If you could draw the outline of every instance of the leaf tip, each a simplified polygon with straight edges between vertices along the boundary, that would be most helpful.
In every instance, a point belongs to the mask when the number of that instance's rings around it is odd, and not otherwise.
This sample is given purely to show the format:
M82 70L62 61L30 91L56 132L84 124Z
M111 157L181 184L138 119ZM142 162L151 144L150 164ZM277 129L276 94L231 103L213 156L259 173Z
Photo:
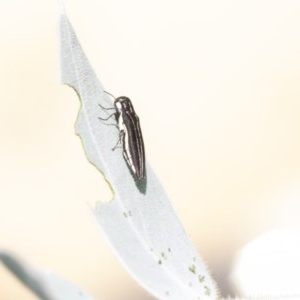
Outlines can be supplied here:
M58 0L58 6L60 15L66 15L66 11L64 5L63 0Z

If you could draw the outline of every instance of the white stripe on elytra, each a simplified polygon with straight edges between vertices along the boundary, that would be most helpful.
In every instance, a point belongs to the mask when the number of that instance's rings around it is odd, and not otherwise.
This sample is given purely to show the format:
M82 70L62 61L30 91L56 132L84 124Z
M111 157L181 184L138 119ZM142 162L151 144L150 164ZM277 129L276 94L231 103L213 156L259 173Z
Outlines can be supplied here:
M127 128L124 124L122 113L122 110L120 113L118 122L119 130L124 132L123 137L125 144L125 149L127 156L127 157L125 156L126 159L132 170L135 175L136 173L136 169L133 163L131 154L129 150L129 138Z

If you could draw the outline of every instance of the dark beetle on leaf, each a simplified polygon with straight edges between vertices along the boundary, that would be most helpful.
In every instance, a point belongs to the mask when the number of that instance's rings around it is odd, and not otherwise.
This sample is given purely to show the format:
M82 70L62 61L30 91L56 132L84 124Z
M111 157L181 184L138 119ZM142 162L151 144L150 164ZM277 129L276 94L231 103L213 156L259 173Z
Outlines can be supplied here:
M142 180L146 178L145 161L145 152L143 139L141 130L140 125L139 118L135 112L131 101L128 97L124 96L120 96L122 97L115 98L114 105L116 112L111 115L106 119L100 118L98 119L102 120L107 120L114 115L118 124L119 132L119 140L117 144L113 149L114 150L120 142L122 146L123 150L123 155L127 164L137 180ZM106 93L112 96L110 93L104 92Z

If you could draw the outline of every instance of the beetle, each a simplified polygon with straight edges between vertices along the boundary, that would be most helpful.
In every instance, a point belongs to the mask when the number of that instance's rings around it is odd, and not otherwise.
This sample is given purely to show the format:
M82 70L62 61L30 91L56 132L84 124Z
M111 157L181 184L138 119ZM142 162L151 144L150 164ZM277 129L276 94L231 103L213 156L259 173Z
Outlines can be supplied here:
M119 143L122 145L123 151L123 156L132 173L133 173L138 181L146 179L145 156L145 149L144 144L139 118L135 112L134 108L131 101L129 97L123 96L119 96L121 97L115 98L114 105L115 112L105 119L99 118L101 120L107 120L114 115L116 119L118 125L119 133L119 140L116 146L111 150L115 150L115 149ZM112 96L112 95L106 92L106 93Z

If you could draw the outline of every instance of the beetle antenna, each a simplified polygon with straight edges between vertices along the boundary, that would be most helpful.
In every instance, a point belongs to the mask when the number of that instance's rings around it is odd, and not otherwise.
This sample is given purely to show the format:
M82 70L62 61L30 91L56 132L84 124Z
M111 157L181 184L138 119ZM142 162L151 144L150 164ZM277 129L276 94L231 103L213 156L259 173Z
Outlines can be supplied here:
M103 92L109 95L115 99L113 100L116 100L115 96L108 92L105 91Z

